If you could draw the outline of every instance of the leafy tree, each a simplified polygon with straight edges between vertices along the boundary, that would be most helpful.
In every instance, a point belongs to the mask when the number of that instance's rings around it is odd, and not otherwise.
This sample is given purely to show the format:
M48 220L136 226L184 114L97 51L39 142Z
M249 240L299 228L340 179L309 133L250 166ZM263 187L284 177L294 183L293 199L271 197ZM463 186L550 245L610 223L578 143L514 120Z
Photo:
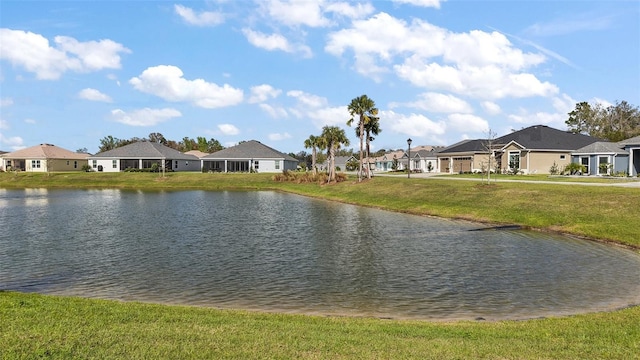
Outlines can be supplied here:
M615 142L640 135L640 109L631 105L625 101L619 102L616 101L616 104L606 107L599 103L592 105L587 102L583 102L577 103L575 109L568 114L569 118L565 121L570 131L577 133L581 133Z
M358 123L357 125L359 129L358 135L360 140L360 156L359 158L360 162L358 176L358 180L361 181L364 162L363 152L365 131L365 125L369 123L371 119L377 116L378 110L375 106L375 102L366 95L362 95L359 97L354 98L348 106L348 110L351 116L351 120L348 120L347 125L351 126L355 120L356 115L358 118ZM370 172L367 172L368 178L370 178Z
M149 134L148 138L150 142L158 143L166 145L167 141L167 139L160 133L154 132Z
M188 137L183 137L184 138L179 142L180 151L185 152L193 150L197 148L197 144L196 141Z
M208 148L208 142L206 138L207 137L199 137L201 136L197 137L197 149L202 152L207 152Z
M207 143L207 148L205 152L209 153L213 153L224 149L225 147L217 140L213 138L211 138Z
M111 150L116 148L120 146L119 144L123 141L110 135L108 135L100 140L100 143L99 152L103 152Z
M88 150L85 146L84 148L77 149L76 152L76 153L87 154L88 154Z
M329 171L328 182L335 181L335 176L336 172L335 165L335 156L336 150L343 146L349 146L349 141L345 134L344 130L336 126L324 126L321 136L321 146L326 149L327 149L329 162Z

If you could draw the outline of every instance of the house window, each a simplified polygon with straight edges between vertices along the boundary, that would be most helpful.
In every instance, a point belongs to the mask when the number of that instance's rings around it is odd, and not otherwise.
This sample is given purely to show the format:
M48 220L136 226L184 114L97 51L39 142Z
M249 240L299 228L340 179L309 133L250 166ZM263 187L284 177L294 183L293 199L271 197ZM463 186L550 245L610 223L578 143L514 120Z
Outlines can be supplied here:
M117 168L117 160L113 159L112 162L112 168L115 168L113 169Z
M600 156L598 160L599 174L602 175L608 175L610 166L609 161L609 157L607 156Z
M257 171L259 168L259 161L254 161L254 169Z
M69 164L70 166L70 162L68 159L66 162L67 167Z
M77 168L78 163L76 162L78 161L74 161L74 168Z
M174 162L174 168L176 168L177 170L178 166L178 162L176 159Z
M520 152L509 152L508 156L509 160L508 164L510 169L516 171L520 169Z
M32 160L32 168L40 168L41 166L40 160Z
M560 160L565 160L566 156L567 155L560 155Z
M275 161L275 169L278 170L280 169L280 161Z
M97 160L92 160L92 166L93 168L97 168Z
M185 163L185 166L188 166L189 164L187 160Z

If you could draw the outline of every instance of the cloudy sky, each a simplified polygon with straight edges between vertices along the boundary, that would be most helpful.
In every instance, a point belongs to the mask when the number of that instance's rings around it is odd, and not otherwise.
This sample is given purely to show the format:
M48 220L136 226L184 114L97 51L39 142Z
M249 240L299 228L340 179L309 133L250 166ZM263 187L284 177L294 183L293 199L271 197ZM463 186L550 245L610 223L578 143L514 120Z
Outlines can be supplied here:
M489 128L499 136L537 123L564 129L568 113L581 101L612 103L623 100L640 107L640 1L468 1L421 0L369 1L291 0L136 1L0 1L0 150L9 151L48 142L73 151L84 147L95 153L105 135L123 139L159 132L172 141L201 136L217 139L228 147L242 140L257 140L284 152L301 152L305 138L319 134L324 124L343 127L357 149L355 131L345 125L350 117L346 107L353 98L365 94L374 100L380 111L382 132L374 142L375 149L404 148L409 136L415 145L448 145L467 138L484 138Z

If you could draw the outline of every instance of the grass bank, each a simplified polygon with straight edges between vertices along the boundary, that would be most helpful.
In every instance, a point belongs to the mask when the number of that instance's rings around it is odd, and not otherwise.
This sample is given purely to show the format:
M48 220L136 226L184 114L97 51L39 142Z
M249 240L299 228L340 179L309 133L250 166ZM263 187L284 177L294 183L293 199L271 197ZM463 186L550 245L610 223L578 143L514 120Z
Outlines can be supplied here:
M320 317L284 314L268 314L203 308L120 302L0 292L0 359L34 358L165 359L217 359L224 358L247 359L549 359L638 359L640 352L640 306L613 312L523 321L479 322L428 322L387 320L362 318Z
M47 296L0 291L0 359L39 358L103 358L152 359L227 358L250 359L278 358L335 359L417 358L476 359L629 359L640 358L640 306L611 312L523 321L475 322L429 322L337 317L323 317L249 312ZM162 190L202 189L207 190L281 190L315 197L416 214L459 218L503 224L516 224L544 229L550 229L639 247L640 188L624 188L518 183L500 183L486 187L474 182L445 179L411 179L392 177L380 177L358 184L352 179L344 183L330 185L279 183L271 181L271 174L168 174L164 177L141 173L98 174L92 173L54 174L0 173L0 188L108 188Z
M378 177L358 184L353 178L341 183L321 186L317 184L284 182L273 182L271 174L226 174L170 173L163 176L150 173L61 173L47 174L25 173L0 173L0 188L108 188L162 190L198 189L211 190L280 190L315 197L413 214L456 218L498 224L515 224L533 228L557 231L594 239L609 241L640 248L640 228L637 224L640 217L640 188L627 188L515 182L500 182L490 185L483 185L479 182L454 180L443 178L430 179L395 177Z

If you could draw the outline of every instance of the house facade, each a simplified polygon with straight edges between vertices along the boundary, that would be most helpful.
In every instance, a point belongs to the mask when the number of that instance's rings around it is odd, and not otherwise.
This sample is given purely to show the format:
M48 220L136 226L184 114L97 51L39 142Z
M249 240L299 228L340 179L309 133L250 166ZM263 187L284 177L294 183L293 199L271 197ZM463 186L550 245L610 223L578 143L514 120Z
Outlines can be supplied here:
M39 145L7 153L0 155L0 169L8 171L12 170L32 172L51 172L74 171L83 171L83 166L87 165L87 157L90 155L83 153L78 153L50 144L43 143Z
M270 173L277 172L281 172L285 170L296 170L298 165L298 160L290 156L280 152L257 141L251 140L239 144L202 157L201 160L202 171L207 172L265 172Z
M467 172L479 172L488 170L506 173L512 172L526 174L549 174L552 167L556 166L561 169L571 162L572 154L576 150L598 141L596 138L581 134L577 134L552 128L545 125L536 125L493 139L484 139L466 140L439 151L437 155L440 172L448 173Z
M572 153L572 162L580 164L584 166L586 175L606 175L625 174L629 176L637 176L640 172L640 135L617 143L605 142L599 141L579 149Z
M165 171L200 171L201 162L199 158L193 155L183 153L159 143L143 141L133 143L114 149L99 153L88 157L89 166L95 171L102 172L116 172L125 171L129 169L150 169L156 164L161 170L164 166Z

